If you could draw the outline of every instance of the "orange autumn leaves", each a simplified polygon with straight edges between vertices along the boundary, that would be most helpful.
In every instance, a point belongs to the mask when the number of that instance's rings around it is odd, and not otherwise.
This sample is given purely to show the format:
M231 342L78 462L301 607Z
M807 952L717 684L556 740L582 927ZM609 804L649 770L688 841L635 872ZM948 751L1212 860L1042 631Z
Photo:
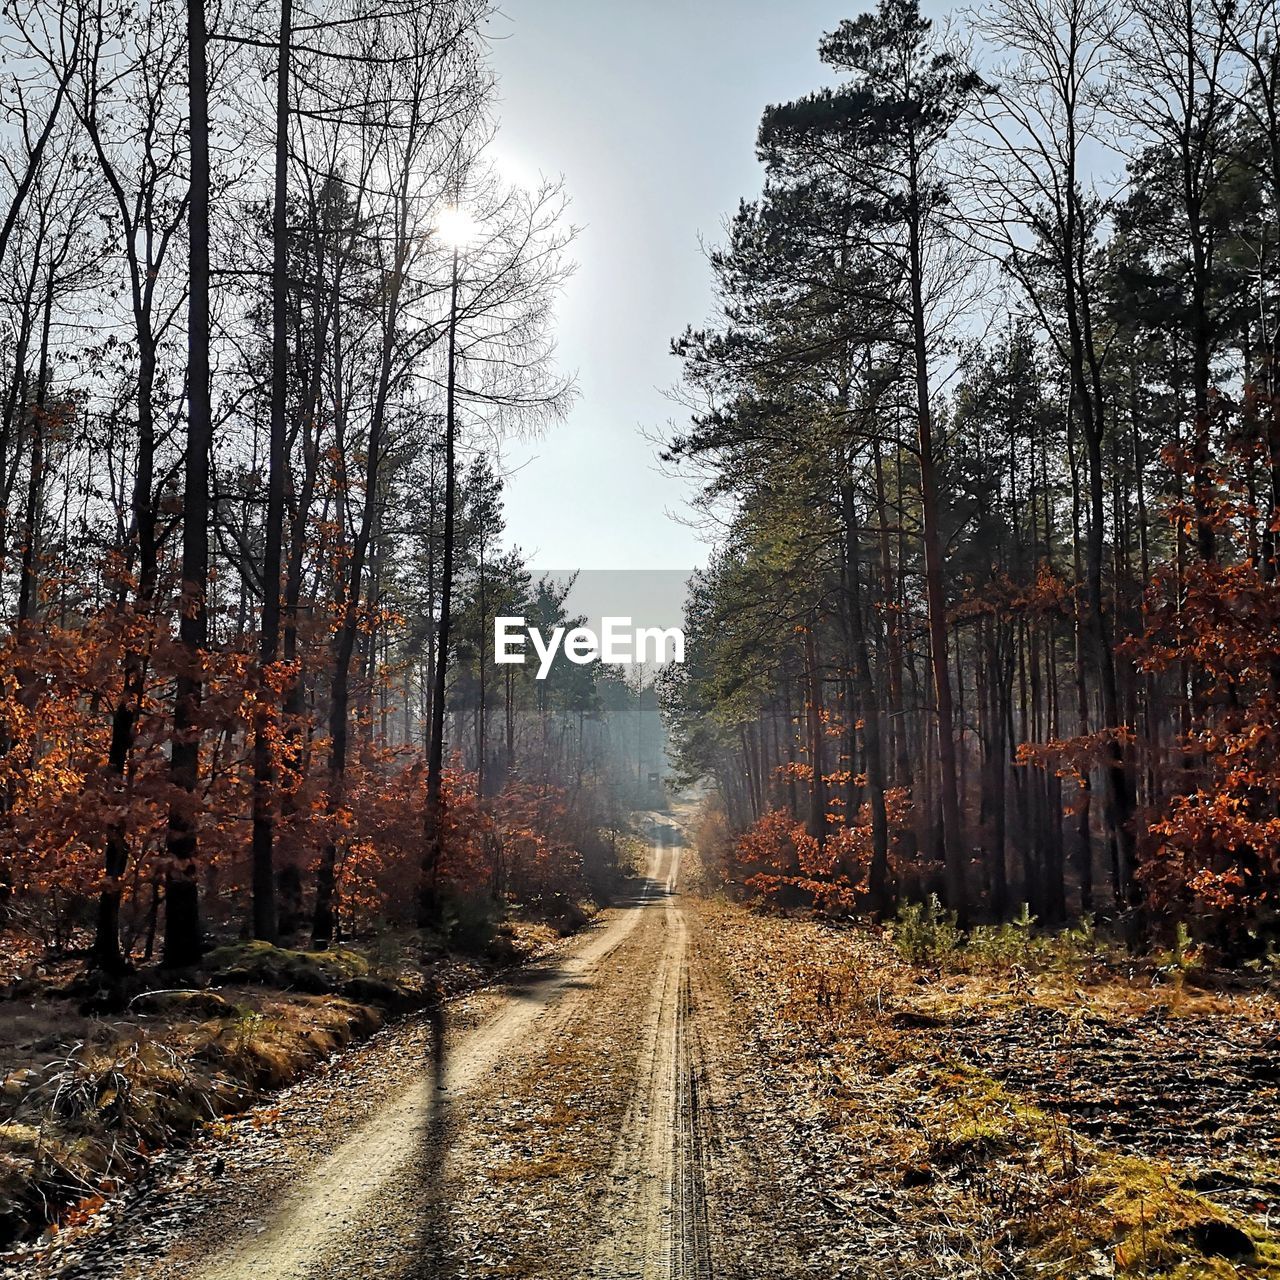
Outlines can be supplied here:
M872 851L869 806L860 804L852 824L845 824L841 813L829 812L821 840L785 809L770 809L740 835L732 847L732 875L747 888L781 905L810 905L830 915L848 914L862 906ZM898 839L910 820L909 796L904 788L893 788L886 792L886 804L892 836L891 865L899 869L903 857L898 848ZM848 775L831 775L830 782Z
M1048 769L1077 784L1063 794L1069 810L1091 794L1081 785L1119 749L1127 771L1143 781L1144 803L1133 818L1138 850L1136 877L1151 908L1213 921L1224 939L1275 920L1280 896L1280 539L1280 518L1265 519L1266 503L1249 493L1250 467L1258 458L1243 450L1231 452L1213 472L1213 494L1201 496L1215 534L1216 557L1206 560L1188 551L1156 567L1142 596L1126 603L1114 624L1121 632L1116 651L1134 680L1145 680L1178 700L1162 729L1140 718L1069 737L1019 744L1013 767ZM737 880L771 900L840 914L861 906L870 856L869 818L864 804L848 823L833 795L860 781L843 767L825 775L828 809L821 838L783 809L769 810L741 835L732 849ZM1070 621L1081 593L1055 571L1043 566L1033 587L1018 591L1002 580L965 594L952 612L951 623L962 628L990 614L1021 618L1034 627L1038 615ZM909 795L899 790L889 798L891 875L900 880L914 854ZM1169 502L1168 512L1174 537L1190 538L1189 504ZM809 780L809 765L789 766L793 779ZM971 829L982 826L971 812Z
M1149 595L1151 625L1130 647L1141 670L1158 672L1181 668L1189 685L1190 722L1175 743L1181 783L1162 813L1150 815L1146 831L1146 858L1140 874L1155 899L1207 908L1237 925L1274 912L1280 887L1280 586L1254 557L1234 563L1195 563L1179 579L1169 576L1156 580ZM1222 521L1223 532L1231 533L1231 523Z
M181 657L168 624L123 608L102 610L67 626L24 631L4 642L0 660L0 894L50 946L69 946L90 919L90 904L105 887L121 890L125 943L136 944L153 927L156 896L165 874L165 832L175 793L168 766L173 678ZM309 886L322 845L332 836L337 847L337 907L343 929L351 933L386 918L412 924L421 871L426 786L420 759L410 749L382 747L364 716L336 804L328 803L327 743L310 716L289 718L281 709L293 671L279 663L260 682L252 656L241 648L203 655L201 787L190 803L201 830L201 872L209 921L231 924L243 916L249 893L249 822L254 730L268 732L277 766L278 868ZM530 903L580 892L582 863L569 833L564 793L558 787L514 781L480 805L474 775L453 767L445 773L445 851L438 870L441 889L458 894L511 895ZM136 722L133 748L123 774L110 768L112 737L130 667L141 672L140 693L127 705ZM123 834L131 853L122 880L108 885L103 869L103 846L113 828ZM271 712L265 722L255 714L260 697Z

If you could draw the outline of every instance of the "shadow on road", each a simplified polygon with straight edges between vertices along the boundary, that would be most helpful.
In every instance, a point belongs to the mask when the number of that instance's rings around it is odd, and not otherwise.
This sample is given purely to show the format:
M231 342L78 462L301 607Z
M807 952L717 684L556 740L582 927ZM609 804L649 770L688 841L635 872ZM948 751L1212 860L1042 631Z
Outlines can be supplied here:
M464 1238L480 1224L469 1221L462 1207L451 1199L447 1165L450 1151L466 1121L464 1100L450 1098L448 1087L447 1013L442 1000L438 998L423 1014L430 1028L427 1069L429 1093L417 1159L420 1194L413 1205L403 1205L404 1212L418 1215L413 1229L412 1264L404 1280L460 1280L459 1259L471 1257L478 1241ZM509 976L503 990L511 1000L532 1002L546 999L549 985L557 991L590 990L595 982L554 961L525 968ZM663 907L674 892L669 880L646 876L633 880L611 905L624 910ZM655 820L648 824L647 836L662 849L685 844L684 832L673 824ZM383 1213L395 1213L395 1206L381 1206Z
M684 833L679 827L672 823L656 820L649 826L652 837L656 843L663 847L681 847L687 842Z
M449 1280L455 1273L450 1245L451 1217L445 1174L452 1124L451 1110L447 1092L447 1032L446 1012L441 997L437 996L424 1015L430 1028L428 1075L429 1098L426 1120L423 1126L419 1160L422 1192L419 1211L421 1219L416 1229L413 1247L414 1264L409 1274L412 1280Z

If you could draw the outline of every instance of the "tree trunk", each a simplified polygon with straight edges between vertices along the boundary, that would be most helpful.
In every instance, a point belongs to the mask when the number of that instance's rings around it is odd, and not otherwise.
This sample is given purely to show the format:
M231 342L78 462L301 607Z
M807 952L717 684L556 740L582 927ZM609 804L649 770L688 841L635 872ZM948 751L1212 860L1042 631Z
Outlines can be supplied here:
M861 579L861 550L856 501L851 482L845 479L841 493L845 532L849 598L848 608L853 646L853 668L863 729L862 733L872 834L872 858L868 875L868 898L873 915L882 916L890 907L888 850L889 838L885 795L886 779L880 706L871 666L863 613ZM849 812L845 821L852 823L856 815Z
M281 620L281 584L285 488L288 345L288 152L290 51L292 16L292 0L282 0L276 73L276 103L273 210L272 351L268 488L262 580L263 598L259 661L259 686L254 725L253 784L251 854L252 859L253 931L255 938L275 943L278 935L274 868L276 771L271 742L273 722L270 676L279 651Z
M453 251L447 357L444 501L439 625L437 629L427 773L424 855L420 910L423 922L427 924L435 909L435 881L442 855L442 791L445 707L451 619L455 531L456 349L456 328L459 281L459 251L456 245Z
M968 926L968 901L958 779L953 700L948 660L945 592L943 586L943 554L938 512L938 485L933 445L925 313L923 295L923 266L920 234L919 177L913 162L911 180L912 213L909 222L909 279L914 355L926 597L931 660L936 709L947 905L955 913L961 929Z
M167 840L166 908L164 962L167 967L187 967L199 962L202 952L197 865L198 849L197 794L201 745L200 708L202 695L201 660L207 643L208 523L209 509L208 474L212 435L210 372L209 254L209 212L210 190L208 92L204 0L187 0L191 159L191 190L189 210L188 421L184 478L181 615L178 628L183 661L176 680L170 777L181 794L170 806Z

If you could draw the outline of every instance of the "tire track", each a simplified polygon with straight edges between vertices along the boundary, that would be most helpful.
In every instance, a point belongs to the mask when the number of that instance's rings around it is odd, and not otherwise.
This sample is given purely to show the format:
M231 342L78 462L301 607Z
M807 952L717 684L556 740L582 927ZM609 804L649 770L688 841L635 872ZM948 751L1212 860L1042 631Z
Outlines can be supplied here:
M308 1109L308 1098L326 1096L317 1081L299 1086L280 1129L245 1147L227 1143L228 1182L218 1170L204 1200L155 1203L152 1223L121 1220L115 1241L84 1241L94 1265L82 1273L73 1254L65 1257L59 1280L367 1280L441 1280L522 1275L538 1280L740 1280L730 1259L738 1239L717 1199L743 1182L732 1150L721 1150L715 1112L727 1102L717 1082L739 1041L723 1033L714 1004L718 989L695 945L697 918L678 895L681 852L666 824L656 824L647 877L633 899L564 954L487 1000L488 1016L454 1029L445 1021L386 1036L383 1054L397 1057L397 1084L354 1126L328 1130L326 1108Z
M672 846L666 884L665 939L646 1022L638 1084L619 1133L611 1176L616 1190L608 1216L612 1224L609 1234L598 1243L587 1274L600 1280L711 1280L711 1233L705 1185L706 1130L703 1118L699 1059L688 957L688 927L674 897L679 873L679 846Z
M703 1073L701 1047L693 1014L692 986L688 966L683 967L677 1030L678 1091L677 1098L677 1123L673 1128L676 1144L675 1168L677 1243L671 1273L680 1280L709 1280L712 1275L711 1256L711 1237L705 1177L709 1133L704 1120L703 1103Z
M193 1270L198 1280L298 1280L320 1274L341 1274L351 1256L350 1242L366 1223L380 1219L376 1208L404 1176L418 1177L424 1147L434 1154L429 1200L440 1194L449 1148L458 1125L465 1122L466 1098L471 1090L502 1067L513 1046L533 1039L545 1040L575 1023L586 1012L578 993L631 937L638 923L670 887L662 878L661 853L656 848L649 875L637 903L543 976L532 972L496 1016L473 1031L436 1066L437 1074L419 1080L318 1164L277 1207L266 1229L249 1240L237 1239ZM437 1249L447 1246L447 1229L435 1242Z

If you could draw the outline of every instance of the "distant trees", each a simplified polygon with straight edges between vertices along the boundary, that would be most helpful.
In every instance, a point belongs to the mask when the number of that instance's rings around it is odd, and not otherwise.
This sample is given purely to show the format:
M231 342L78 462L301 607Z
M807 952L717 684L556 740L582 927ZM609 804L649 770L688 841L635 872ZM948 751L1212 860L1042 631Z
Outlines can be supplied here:
M840 75L836 86L764 112L759 139L765 190L741 209L712 265L722 310L714 326L677 341L695 418L667 453L705 476L707 503L733 514L720 554L698 579L689 617L695 660L665 691L688 774L711 774L742 837L738 875L771 893L846 909L858 902L878 911L937 888L955 911L1005 917L1023 900L1044 921L1100 909L1136 924L1142 900L1157 901L1221 934L1267 919L1272 766L1265 734L1245 743L1243 723L1272 696L1280 642L1268 633L1277 505L1273 361L1277 219L1270 160L1274 5L1108 6L1077 0L989 5L973 18L985 65L968 68L908 0L888 0L822 39L822 56ZM1127 180L1105 183L1107 146L1123 147ZM1225 743L1247 786L1247 799L1221 773Z

